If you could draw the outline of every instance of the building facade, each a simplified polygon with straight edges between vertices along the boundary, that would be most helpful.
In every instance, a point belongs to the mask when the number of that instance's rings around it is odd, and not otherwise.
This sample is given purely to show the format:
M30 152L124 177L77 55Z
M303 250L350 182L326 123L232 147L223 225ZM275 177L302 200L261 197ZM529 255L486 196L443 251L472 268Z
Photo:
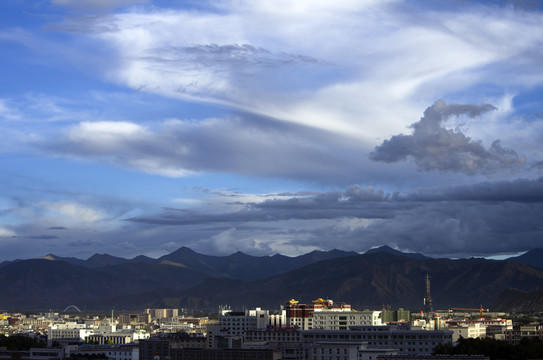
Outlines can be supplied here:
M349 327L354 326L370 325L375 326L381 325L380 311L373 311L367 310L365 311L318 311L313 313L313 329L338 330L347 330Z

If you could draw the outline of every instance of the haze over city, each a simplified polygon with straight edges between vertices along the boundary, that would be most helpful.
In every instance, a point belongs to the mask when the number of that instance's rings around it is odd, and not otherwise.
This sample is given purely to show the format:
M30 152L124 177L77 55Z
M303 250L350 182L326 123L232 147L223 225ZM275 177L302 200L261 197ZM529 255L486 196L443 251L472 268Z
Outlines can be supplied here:
M94 252L129 257L142 254L157 258L184 245L203 254L226 255L239 251L254 255L297 255L316 250L338 249L361 252L383 244L405 252L418 252L437 257L506 256L541 247L543 208L543 70L543 7L539 1L443 1L379 0L295 1L201 0L197 1L137 0L19 0L0 3L0 133L0 261L54 254L88 259Z

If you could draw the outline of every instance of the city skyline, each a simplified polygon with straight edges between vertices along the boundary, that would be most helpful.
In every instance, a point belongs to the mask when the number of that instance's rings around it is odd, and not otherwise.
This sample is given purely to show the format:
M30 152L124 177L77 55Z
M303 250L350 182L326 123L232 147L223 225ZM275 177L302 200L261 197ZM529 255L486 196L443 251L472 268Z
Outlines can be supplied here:
M239 251L252 255L298 255L315 250L337 249L360 252L386 244L400 251L445 257L510 256L541 246L543 206L543 105L541 99L543 80L543 7L540 1L375 1L275 1L220 0L175 2L164 0L24 0L1 3L0 125L4 140L0 146L0 261L53 255L86 258L98 252L128 258L141 254L156 258L185 246L203 254L226 255Z

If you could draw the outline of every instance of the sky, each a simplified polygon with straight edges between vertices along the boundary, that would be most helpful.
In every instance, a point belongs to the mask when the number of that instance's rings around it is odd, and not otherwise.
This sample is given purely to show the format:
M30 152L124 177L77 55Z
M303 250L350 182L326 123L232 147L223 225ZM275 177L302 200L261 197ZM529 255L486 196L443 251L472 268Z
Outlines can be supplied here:
M225 256L238 251L257 256L279 254L294 256L317 250L337 249L360 252L382 245L435 257L508 257L543 245L543 1L398 0L184 0L8 0L0 5L0 261L53 255L85 259L98 252L128 258L143 255L158 257L185 246L204 254Z

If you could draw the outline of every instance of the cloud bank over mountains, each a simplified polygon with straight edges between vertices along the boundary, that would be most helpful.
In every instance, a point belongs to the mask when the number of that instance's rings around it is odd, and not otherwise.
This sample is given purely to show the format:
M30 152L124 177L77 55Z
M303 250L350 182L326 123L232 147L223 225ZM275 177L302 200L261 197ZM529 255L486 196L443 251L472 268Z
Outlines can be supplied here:
M221 229L224 241L235 237L240 244L247 242L262 255L273 249L291 253L294 248L311 249L326 249L339 248L362 252L368 248L386 243L398 249L420 252L434 256L482 256L486 254L490 245L496 253L519 253L525 248L537 247L540 240L540 215L543 210L543 179L506 182L488 182L470 185L421 190L404 194L388 193L368 187L350 186L346 190L312 194L285 194L258 202L246 203L240 210L211 214L169 209L153 216L130 218L130 222L153 226L178 227L188 231L203 231L208 228ZM219 239L215 239L213 246L196 242L189 245L211 253L221 248ZM525 214L521 220L516 218L519 213ZM515 245L510 242L511 236L515 236ZM258 233L267 228L266 234Z
M229 254L238 250L260 255L279 253L294 255L317 249L338 248L360 252L385 243L403 251L416 251L435 256L486 256L516 253L540 246L542 206L543 119L542 88L543 9L538 2L531 6L479 1L305 1L219 1L177 2L166 0L52 0L36 2L26 0L1 4L0 46L1 50L0 129L5 138L0 147L0 260L53 254L84 257L100 252L127 257L141 253L156 257L184 245L208 254Z

